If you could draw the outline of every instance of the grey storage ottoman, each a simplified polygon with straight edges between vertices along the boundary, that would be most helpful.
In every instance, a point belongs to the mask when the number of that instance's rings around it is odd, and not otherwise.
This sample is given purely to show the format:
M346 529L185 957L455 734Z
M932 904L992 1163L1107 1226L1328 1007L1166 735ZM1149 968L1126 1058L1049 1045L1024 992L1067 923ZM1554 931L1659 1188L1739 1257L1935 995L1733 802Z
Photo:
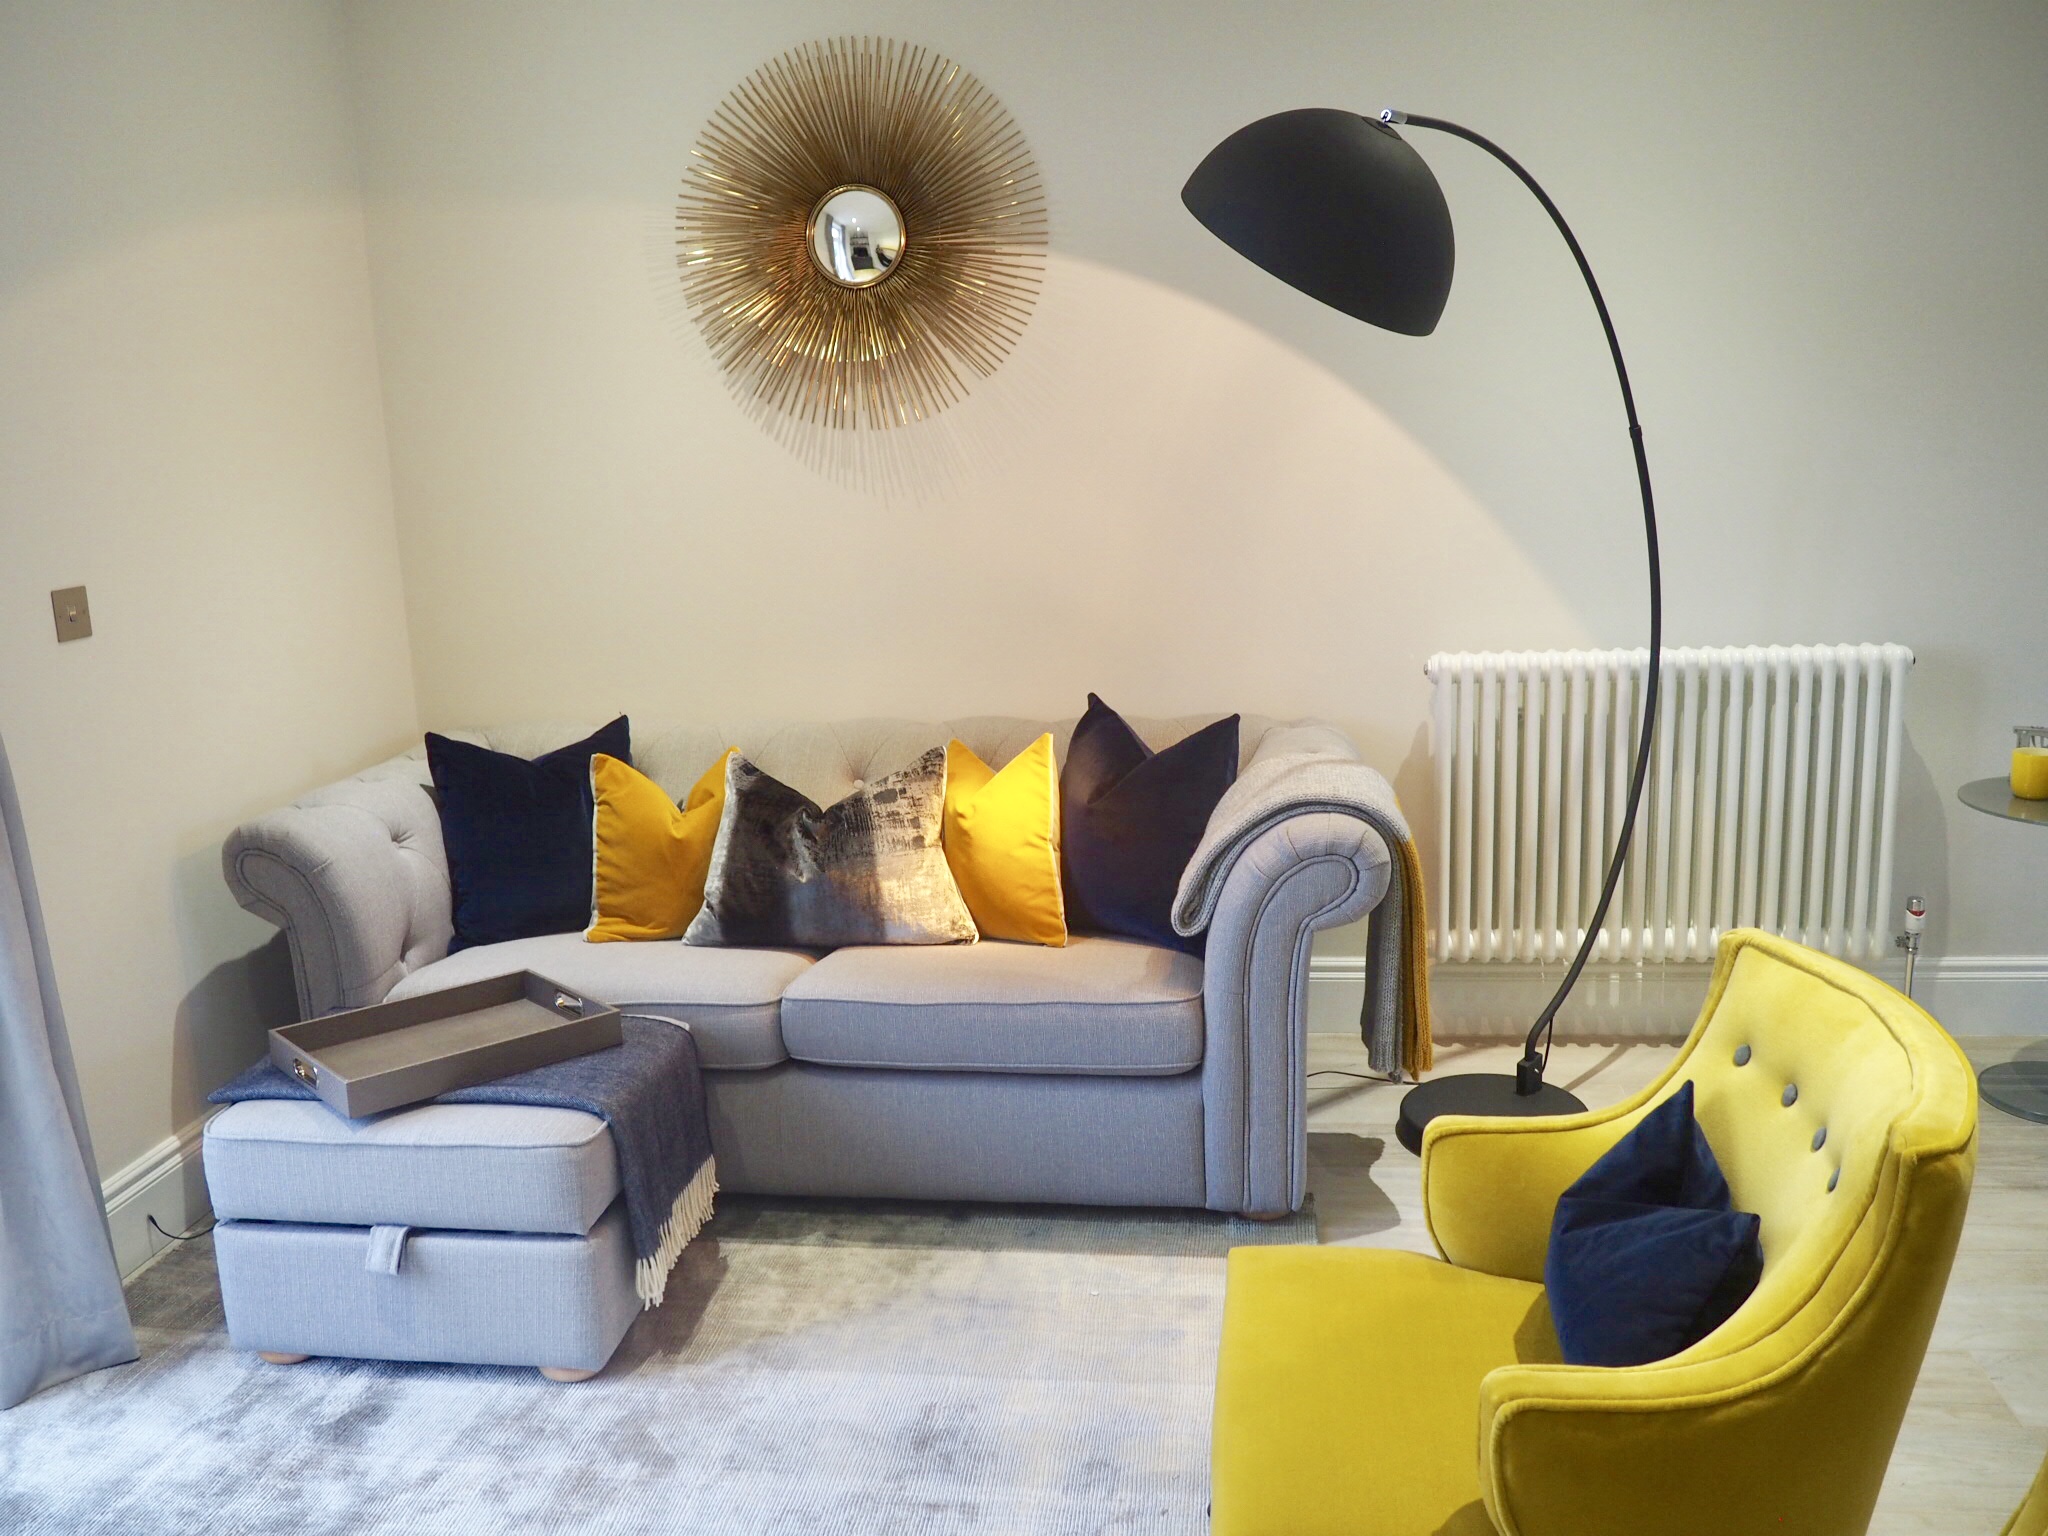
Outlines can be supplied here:
M317 1101L252 1099L226 1108L205 1127L204 1166L217 1223L215 1249L229 1333L234 1344L280 1363L321 1356L540 1367L553 1380L580 1380L603 1367L641 1309L610 1131L601 1118L575 1110L503 1105L426 1105L359 1120L345 1120Z

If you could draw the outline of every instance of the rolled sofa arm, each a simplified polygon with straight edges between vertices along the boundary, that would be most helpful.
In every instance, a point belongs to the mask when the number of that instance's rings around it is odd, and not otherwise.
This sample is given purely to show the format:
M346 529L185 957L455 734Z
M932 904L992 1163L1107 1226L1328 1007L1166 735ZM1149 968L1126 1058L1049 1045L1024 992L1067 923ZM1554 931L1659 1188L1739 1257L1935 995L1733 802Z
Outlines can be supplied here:
M223 846L223 874L240 905L285 930L292 955L302 1018L379 1002L405 974L444 955L452 933L449 873L436 809L426 788L400 762L324 788L237 828Z
M1276 1216L1298 1208L1306 1195L1306 1019L1311 945L1314 932L1366 916L1389 890L1392 855L1380 833L1355 815L1312 810L1268 826L1238 856L1223 884L1208 930L1204 983L1206 1042L1203 1069L1207 1206L1212 1209Z

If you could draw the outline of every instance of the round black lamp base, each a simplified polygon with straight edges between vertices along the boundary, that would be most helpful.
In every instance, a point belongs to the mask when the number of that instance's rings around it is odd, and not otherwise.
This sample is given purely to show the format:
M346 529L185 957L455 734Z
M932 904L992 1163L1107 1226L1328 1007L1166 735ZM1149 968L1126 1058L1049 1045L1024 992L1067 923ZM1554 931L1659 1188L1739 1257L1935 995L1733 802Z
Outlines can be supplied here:
M1563 1088L1543 1083L1534 1094L1519 1095L1514 1074L1471 1074L1445 1076L1416 1086L1401 1100L1396 1133L1402 1146L1419 1156L1426 1126L1438 1116L1448 1114L1521 1117L1577 1114L1585 1110L1583 1102Z

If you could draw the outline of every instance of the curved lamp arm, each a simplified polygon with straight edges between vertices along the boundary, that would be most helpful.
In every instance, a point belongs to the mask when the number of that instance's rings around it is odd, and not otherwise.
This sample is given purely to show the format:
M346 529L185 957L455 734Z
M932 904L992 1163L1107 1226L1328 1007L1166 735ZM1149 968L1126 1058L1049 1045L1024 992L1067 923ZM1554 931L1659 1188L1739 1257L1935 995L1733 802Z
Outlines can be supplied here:
M1662 609L1660 560L1653 494L1641 427L1623 355L1604 298L1584 252L1560 210L1532 175L1506 151L1476 132L1446 120L1404 113L1390 108L1380 113L1381 122L1439 130L1463 139L1488 152L1510 170L1540 202L1568 246L1592 299L1616 369L1641 493L1650 587L1650 637L1642 722L1624 815L1599 899L1581 943L1557 991L1532 1026L1516 1073L1518 1094L1532 1094L1541 1084L1556 1016L1586 966L1620 882L1643 791L1652 750L1660 688Z

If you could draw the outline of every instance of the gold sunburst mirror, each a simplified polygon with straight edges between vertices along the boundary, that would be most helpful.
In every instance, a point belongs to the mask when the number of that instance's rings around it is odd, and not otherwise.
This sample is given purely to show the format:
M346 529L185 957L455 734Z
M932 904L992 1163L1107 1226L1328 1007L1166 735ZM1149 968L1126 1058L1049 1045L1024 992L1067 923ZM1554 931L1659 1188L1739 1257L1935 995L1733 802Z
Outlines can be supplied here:
M1019 338L1035 304L1048 240L1042 187L1024 137L1000 102L960 65L922 48L882 39L842 38L800 46L760 67L723 100L702 132L677 209L682 287L692 318L738 394L797 426L830 429L893 428L925 420L961 397L974 377L992 375Z

